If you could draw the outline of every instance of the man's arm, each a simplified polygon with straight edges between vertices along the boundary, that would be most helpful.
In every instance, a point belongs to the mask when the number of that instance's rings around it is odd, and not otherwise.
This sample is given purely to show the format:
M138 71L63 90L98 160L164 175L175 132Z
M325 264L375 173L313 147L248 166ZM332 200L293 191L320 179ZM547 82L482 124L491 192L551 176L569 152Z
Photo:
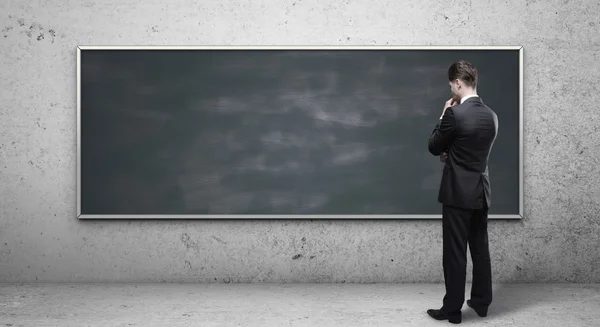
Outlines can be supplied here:
M454 114L452 107L448 107L445 111L442 117L440 122L436 125L429 139L428 145L430 153L435 156L439 156L443 152L449 147L456 136L456 124Z

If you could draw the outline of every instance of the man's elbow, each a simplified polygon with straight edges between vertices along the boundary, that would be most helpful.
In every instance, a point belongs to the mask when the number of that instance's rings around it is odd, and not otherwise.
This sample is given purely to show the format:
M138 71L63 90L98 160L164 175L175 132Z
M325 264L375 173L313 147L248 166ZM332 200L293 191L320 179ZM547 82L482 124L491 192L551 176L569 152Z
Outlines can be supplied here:
M438 156L440 155L442 151L437 148L431 141L429 144L429 152L434 156Z

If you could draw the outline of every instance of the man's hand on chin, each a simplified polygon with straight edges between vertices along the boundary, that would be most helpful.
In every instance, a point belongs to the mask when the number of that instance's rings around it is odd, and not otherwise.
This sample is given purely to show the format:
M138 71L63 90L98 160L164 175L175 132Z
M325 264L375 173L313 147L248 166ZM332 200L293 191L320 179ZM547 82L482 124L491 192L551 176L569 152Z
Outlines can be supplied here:
M450 107L454 106L458 104L458 101L457 101L452 98L448 100L447 100L444 106L444 108L441 116L440 117L441 120L447 108Z

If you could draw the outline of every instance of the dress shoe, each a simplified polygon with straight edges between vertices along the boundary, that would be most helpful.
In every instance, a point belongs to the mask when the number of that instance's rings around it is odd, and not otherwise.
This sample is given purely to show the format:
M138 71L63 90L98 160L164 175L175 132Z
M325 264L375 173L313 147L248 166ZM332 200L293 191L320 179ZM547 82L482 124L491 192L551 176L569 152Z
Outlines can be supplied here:
M467 300L467 305L473 309L480 317L486 317L488 309L486 308L480 308L472 306L471 301L472 300Z
M458 324L461 323L462 317L460 312L450 314L445 312L441 310L430 309L426 311L431 317L437 320L444 320L448 319L450 323Z

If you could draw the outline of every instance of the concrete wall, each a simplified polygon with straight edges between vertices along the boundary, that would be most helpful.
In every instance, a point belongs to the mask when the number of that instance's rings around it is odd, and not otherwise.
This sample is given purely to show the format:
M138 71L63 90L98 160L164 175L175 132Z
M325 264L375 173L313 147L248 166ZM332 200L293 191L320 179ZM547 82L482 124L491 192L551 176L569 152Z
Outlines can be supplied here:
M519 45L524 46L525 218L521 221L490 220L489 231L494 282L600 282L600 110L600 3L596 1L376 1L335 2L310 0L268 1L149 1L141 2L52 0L44 1L6 1L0 5L0 282L55 281L340 282L442 282L442 220L406 221L263 221L80 221L76 219L76 45Z

